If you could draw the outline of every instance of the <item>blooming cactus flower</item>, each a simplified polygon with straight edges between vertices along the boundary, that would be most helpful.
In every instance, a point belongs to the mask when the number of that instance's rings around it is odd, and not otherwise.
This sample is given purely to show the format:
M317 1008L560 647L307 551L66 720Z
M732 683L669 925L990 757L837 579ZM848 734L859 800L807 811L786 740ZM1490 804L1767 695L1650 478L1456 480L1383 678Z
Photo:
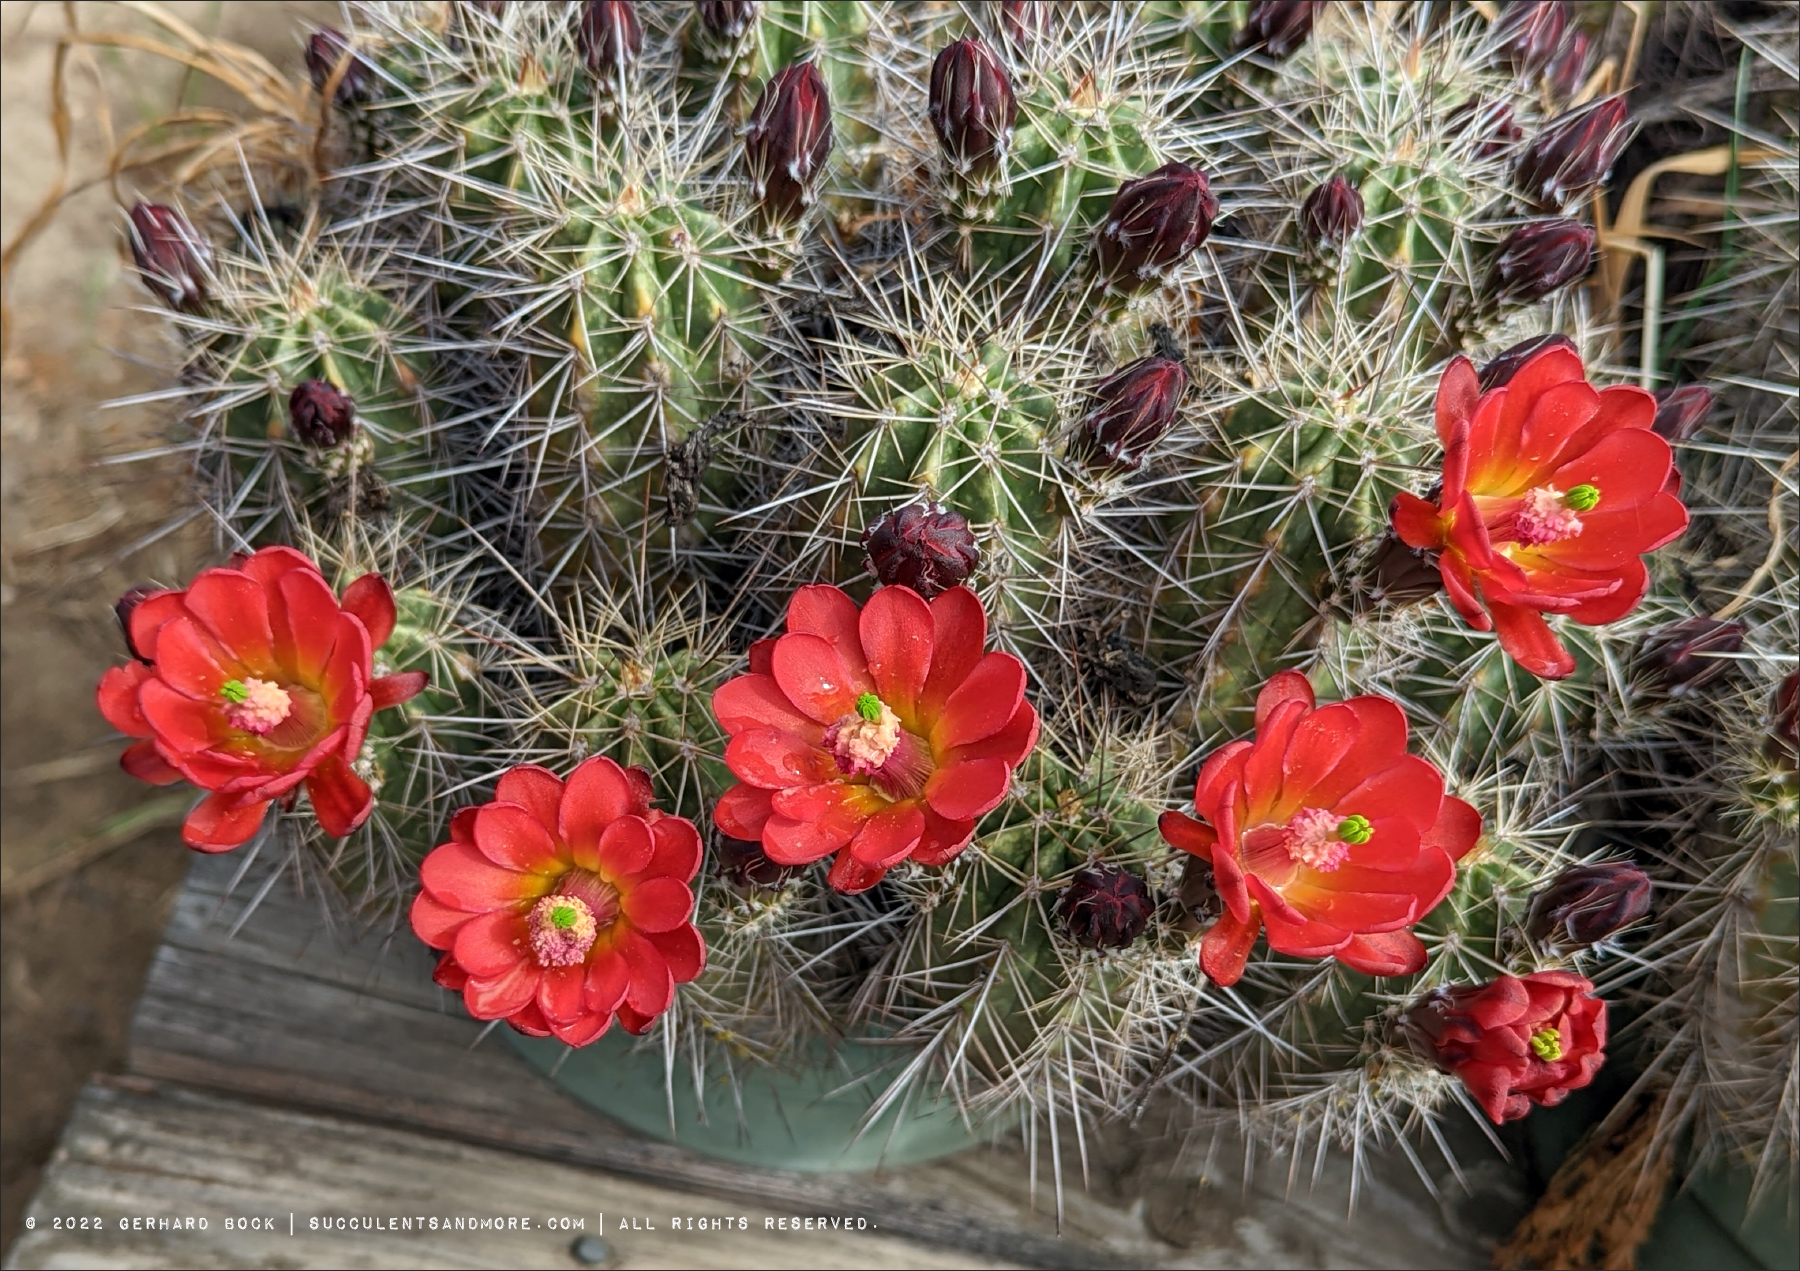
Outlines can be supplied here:
M1442 775L1430 763L1406 753L1408 725L1399 707L1386 697L1362 696L1318 709L1306 677L1290 670L1273 677L1257 696L1255 741L1233 741L1207 758L1197 781L1194 804L1201 821L1170 810L1158 825L1167 842L1211 864L1223 911L1201 940L1201 966L1212 980L1226 987L1238 981L1260 930L1276 952L1305 957L1333 957L1353 969L1374 975L1408 975L1425 965L1425 948L1408 929L1447 896L1454 884L1456 863L1476 844L1482 821L1470 804L1444 794Z
M1478 630L1495 629L1504 648L1521 666L1545 679L1570 675L1575 661L1552 632L1543 614L1562 613L1585 625L1609 624L1635 608L1645 593L1649 578L1640 556L1678 537L1687 526L1687 510L1665 487L1673 464L1669 443L1652 430L1657 404L1648 392L1625 385L1597 390L1585 380L1580 359L1569 348L1549 347L1536 354L1501 387L1481 393L1475 370L1465 357L1454 360L1439 383L1435 423L1445 450L1442 482L1435 503L1403 491L1392 506L1393 529L1408 546L1440 550L1438 564L1446 588L1459 613Z
M701 861L701 840L692 822L654 810L649 774L598 755L580 763L565 782L543 767L523 764L500 776L492 803L460 810L450 822L450 841L433 849L420 865L421 888L410 913L413 930L430 947L444 951L434 975L436 983L462 992L467 1009L478 1020L504 1019L519 1032L585 1046L606 1031L615 1017L628 1032L642 1034L673 1001L674 986L697 978L705 963L703 939L689 920L694 901L691 884Z
M714 808L715 824L728 837L761 841L771 861L800 866L836 853L828 881L842 893L866 891L904 859L937 866L955 857L971 840L976 820L1000 804L1008 792L1013 770L1036 746L1038 714L1024 698L1025 667L1009 653L985 652L986 616L973 591L957 586L928 602L906 586L883 587L861 608L839 588L817 585L800 588L789 604L786 635L758 642L750 651L750 672L723 685L713 697L714 712L730 738L724 760L739 780Z
M1606 1002L1592 996L1593 985L1584 977L1568 971L1542 971L1521 978L1503 974L1487 985L1441 988L1430 992L1407 1013L1406 1026L1414 1041L1446 1071L1458 1077L1495 1124L1525 1117L1532 1105L1555 1106L1572 1090L1587 1086L1603 1063L1607 1031Z
M374 712L403 703L426 687L426 674L414 670L375 678L371 658L392 632L397 616L392 592L380 574L363 575L336 598L314 562L290 548L270 546L230 567L205 570L184 590L165 590L140 599L128 610L128 646L137 660L104 673L97 694L100 711L115 728L138 740L125 751L120 764L130 775L160 785L184 778L211 793L188 816L182 833L189 846L206 851L229 851L256 833L273 799L290 799L304 782L319 823L332 838L348 835L366 820L373 804L370 788L352 769Z

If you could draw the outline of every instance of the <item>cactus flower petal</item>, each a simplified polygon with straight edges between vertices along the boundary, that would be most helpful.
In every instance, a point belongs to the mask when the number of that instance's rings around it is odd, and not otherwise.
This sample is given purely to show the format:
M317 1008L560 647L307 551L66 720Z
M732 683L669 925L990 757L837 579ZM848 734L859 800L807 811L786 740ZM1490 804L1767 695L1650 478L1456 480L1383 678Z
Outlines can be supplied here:
M983 653L987 622L979 600L964 587L952 587L928 601L909 587L889 585L861 607L835 587L803 587L790 602L786 632L753 661L770 669L737 677L714 694L715 713L729 736L724 759L739 781L715 806L714 823L725 836L760 843L770 862L794 868L836 854L828 881L838 891L865 891L902 860L941 866L968 845L976 820L1007 798L1014 770L1036 745L1039 718L1025 698L1025 666L1009 653Z
M1647 392L1621 385L1595 391L1571 346L1547 340L1492 388L1470 395L1471 366L1459 358L1445 374L1438 400L1438 427L1446 447L1443 480L1434 500L1397 496L1390 514L1395 533L1411 547L1437 549L1445 586L1455 606L1476 629L1494 629L1508 655L1543 678L1566 678L1576 666L1542 615L1556 611L1588 626L1613 622L1636 607L1649 583L1641 557L1681 535L1689 516L1669 483L1673 458L1666 440L1654 431L1656 404Z
M554 1035L571 1045L583 1045L604 1033L614 1019L639 1032L670 1005L675 984L693 979L704 966L704 946L689 920L694 900L689 882L698 863L698 837L691 824L652 809L647 778L600 756L581 763L565 782L536 765L513 769L500 778L499 792L516 796L462 811L452 820L451 839L428 854L420 868L421 893L409 916L415 935L447 955L434 978L448 987L461 985L469 1012L480 1019L503 1019L526 1035Z
M1203 765L1193 798L1200 820L1165 812L1158 825L1168 843L1209 863L1224 911L1202 940L1201 961L1207 975L1223 986L1237 982L1259 931L1266 931L1270 949L1295 957L1334 957L1370 974L1402 974L1417 970L1411 949L1418 943L1403 931L1443 900L1455 882L1455 862L1471 849L1482 828L1472 808L1444 795L1442 775L1430 763L1406 753L1405 717L1392 701L1367 696L1317 708L1310 684L1296 671L1274 676L1258 695L1256 738L1225 747Z
M126 619L136 660L101 677L96 703L110 723L138 741L122 761L127 771L149 782L167 783L170 771L215 794L190 813L183 833L190 846L207 851L229 850L256 834L271 802L305 784L316 818L329 835L342 838L364 823L372 811L372 790L352 769L373 712L402 702L424 688L424 676L412 671L376 680L371 671L376 640L354 609L366 611L385 641L393 622L382 622L386 583L371 575L352 586L340 602L312 561L289 548L268 548L242 560L239 567L204 571L187 589L151 593L134 603Z

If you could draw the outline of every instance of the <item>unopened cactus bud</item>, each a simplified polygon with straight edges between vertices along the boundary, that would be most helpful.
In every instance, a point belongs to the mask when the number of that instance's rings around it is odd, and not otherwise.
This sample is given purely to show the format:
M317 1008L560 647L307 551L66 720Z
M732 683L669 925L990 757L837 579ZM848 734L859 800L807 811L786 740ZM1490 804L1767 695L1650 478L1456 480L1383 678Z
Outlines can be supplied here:
M1316 14L1325 6L1312 0L1258 0L1250 6L1243 26L1236 37L1239 48L1258 49L1272 59L1283 60L1303 44L1310 35Z
M756 104L745 137L745 161L758 203L769 218L791 222L815 201L833 141L830 99L825 81L813 63L802 62L785 67L769 80Z
M1568 218L1550 218L1528 223L1515 230L1500 244L1486 281L1486 294L1490 301L1528 303L1540 300L1584 277L1592 266L1596 236L1591 226Z
M131 634L131 618L133 613L145 600L166 590L149 584L141 584L131 588L121 595L114 605L114 613L119 625L124 643L130 656L148 666L152 661L143 655Z
M140 203L135 204L129 214L130 245L138 271L145 284L170 307L187 312L196 312L206 301L206 281L212 262L212 249L180 211L167 205Z
M866 529L862 537L869 570L885 585L907 586L928 600L967 581L978 565L979 550L966 518L936 503L911 503L885 514Z
M1562 47L1568 23L1568 14L1563 0L1512 0L1504 9L1494 27L1494 34L1502 54L1515 70L1522 73L1536 72L1548 65Z
M1591 48L1588 35L1584 31L1576 30L1569 33L1558 52L1545 69L1544 76L1557 101L1567 101L1578 93L1586 79Z
M1526 929L1531 938L1569 948L1589 947L1615 934L1650 914L1652 906L1651 880L1642 870L1628 861L1614 860L1566 868L1544 889L1531 897Z
M1480 369L1479 386L1483 393L1507 384L1526 362L1542 351L1553 348L1563 348L1578 354L1577 346L1571 338L1559 333L1548 333L1527 339L1508 348Z
M584 0L577 33L580 49L587 69L608 86L635 62L642 52L644 34L633 4L623 0Z
M1522 195L1548 210L1557 210L1595 190L1605 179L1630 136L1627 99L1621 94L1551 120L1520 154L1514 176Z
M1079 424L1071 449L1073 455L1091 466L1137 469L1150 449L1173 427L1189 377L1183 363L1158 355L1143 358L1124 366L1103 381L1094 391L1095 405Z
M754 0L699 0L696 6L701 27L717 42L727 45L734 45L743 39L755 27L761 6Z
M1025 53L1048 32L1051 15L1051 5L1044 0L1003 0L1001 7L1000 34L1014 53Z
M1658 404L1653 426L1655 432L1672 443L1686 442L1699 432L1714 404L1714 393L1703 385L1691 384L1661 391L1656 395Z
M1005 163L1017 114L1017 103L1009 76L991 47L976 37L964 37L945 48L934 61L929 84L929 118L949 161L959 174L992 174Z
M718 869L721 876L740 890L780 888L803 871L803 867L785 867L767 857L760 842L720 836L715 841Z
M1094 949L1117 949L1129 946L1144 933L1155 908L1146 882L1128 870L1104 864L1083 869L1074 876L1059 900L1058 911L1066 935L1077 944Z
M305 444L316 449L329 449L341 445L353 437L356 429L355 402L335 385L325 379L309 379L296 387L290 395L289 409L292 431Z
M1183 163L1171 161L1144 177L1122 183L1096 236L1095 247L1099 271L1110 286L1132 291L1159 279L1206 240L1220 208L1206 175Z
M1795 770L1800 751L1800 671L1790 671L1777 686L1772 705L1771 724L1765 749L1770 758L1790 772Z
M1334 248L1340 246L1360 230L1365 216L1364 200L1358 190L1341 174L1335 174L1309 194L1302 207L1300 219L1301 231L1307 242L1316 248Z
M1523 131L1515 121L1512 106L1505 102L1486 102L1478 98L1470 98L1453 110L1446 119L1446 126L1453 135L1473 134L1479 138L1475 150L1477 158L1488 159L1504 153L1522 139Z
M1638 660L1662 688L1676 695L1696 693L1731 671L1734 665L1730 657L1742 648L1746 629L1742 622L1717 619L1702 615L1681 620L1658 629L1646 638Z
M313 86L323 92L341 61L348 57L348 63L335 91L334 100L340 105L349 105L366 100L374 86L374 74L369 64L351 50L347 37L340 31L330 27L322 27L310 37L305 53L305 60Z

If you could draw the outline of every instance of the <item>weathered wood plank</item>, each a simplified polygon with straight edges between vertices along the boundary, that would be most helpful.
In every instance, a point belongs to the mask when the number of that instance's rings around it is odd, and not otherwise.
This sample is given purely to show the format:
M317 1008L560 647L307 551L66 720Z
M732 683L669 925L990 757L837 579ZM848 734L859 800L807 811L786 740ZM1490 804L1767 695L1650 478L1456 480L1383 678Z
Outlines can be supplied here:
M606 1240L615 1267L774 1268L793 1267L923 1268L1008 1265L892 1237L878 1230L781 1230L771 1225L793 1216L763 1206L710 1200L620 1177L429 1136L188 1092L144 1092L94 1085L83 1092L27 1218L32 1225L10 1251L7 1267L578 1267L571 1245L583 1234ZM57 1229L57 1219L96 1220L95 1228ZM265 1225L240 1230L244 1218Z
M1348 1170L1335 1159L1310 1187L1304 1177L1294 1195L1279 1168L1251 1184L1214 1189L1171 1177L1169 1148L1155 1143L1156 1126L1113 1131L1090 1143L1095 1185L1084 1191L1076 1163L1066 1162L1064 1219L1060 1235L1050 1214L1052 1188L1016 1148L1003 1147L936 1164L872 1175L812 1175L743 1169L639 1136L613 1124L541 1079L495 1037L479 1043L482 1027L428 980L429 956L408 934L323 932L317 903L276 888L234 935L231 930L260 881L249 877L226 895L234 866L228 859L197 858L151 972L134 1026L132 1070L149 1077L600 1170L651 1185L802 1212L848 1212L879 1221L883 1232L990 1258L1040 1266L1175 1265L1246 1266L1474 1266L1485 1260L1477 1239L1491 1197L1441 1206L1398 1159L1378 1164L1348 1224ZM1242 1149L1225 1143L1219 1159L1230 1162ZM1488 1179L1505 1191L1505 1171Z

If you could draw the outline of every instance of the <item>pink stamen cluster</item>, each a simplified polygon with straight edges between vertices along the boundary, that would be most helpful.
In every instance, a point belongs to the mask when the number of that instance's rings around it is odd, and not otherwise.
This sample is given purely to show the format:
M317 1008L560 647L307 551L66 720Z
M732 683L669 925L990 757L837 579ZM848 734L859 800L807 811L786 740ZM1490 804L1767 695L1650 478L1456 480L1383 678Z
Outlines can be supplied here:
M287 691L275 683L255 678L244 680L230 680L222 687L221 693L228 701L227 719L233 727L258 736L266 735L287 719L292 712L292 699Z
M826 729L822 743L832 754L840 771L848 775L864 776L876 773L886 764L900 743L902 728L897 715L872 694L864 694L857 707Z
M541 898L532 909L528 919L529 938L534 955L541 966L553 967L581 964L597 938L598 925L592 909L579 897L561 893L554 893Z
M1570 539L1582 533L1583 524L1574 508L1570 506L1565 495L1553 486L1531 488L1524 496L1517 514L1514 536L1519 543L1528 546L1540 546Z
M1344 862L1350 853L1350 845L1340 840L1336 834L1341 818L1326 809L1307 807L1294 814L1287 823L1282 845L1294 861L1321 872L1336 871Z

